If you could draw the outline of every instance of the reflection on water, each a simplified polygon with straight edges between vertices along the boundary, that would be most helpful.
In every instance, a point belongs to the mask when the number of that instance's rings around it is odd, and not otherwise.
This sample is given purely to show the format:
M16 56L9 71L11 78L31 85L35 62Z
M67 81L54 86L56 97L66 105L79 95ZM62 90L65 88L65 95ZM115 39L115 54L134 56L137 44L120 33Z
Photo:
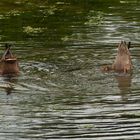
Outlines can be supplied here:
M3 85L4 83L3 88L4 88L6 93L7 93L7 95L11 94L14 89L14 85L16 84L18 79L17 78L19 77L15 77L11 75L7 76L9 75L3 77ZM4 85L5 85L5 86L4 87Z
M116 77L118 84L118 86L120 90L120 93L123 99L123 100L127 100L128 99L127 96L128 93L131 94L131 89L132 75L131 74L127 74L129 75L117 76Z
M49 1L43 0L38 2L36 1L6 0L0 2L0 47L7 41L16 45L12 48L14 54L16 54L20 62L20 66L21 72L19 77L0 77L0 120L1 124L0 129L0 136L2 140L21 139L32 140L55 139L59 140L68 139L81 140L94 139L98 140L127 139L139 139L139 134L140 124L139 120L140 116L140 96L139 94L140 90L139 86L140 82L139 65L140 60L139 53L139 47L140 41L139 39L140 21L139 17L140 5L139 1L131 0L113 0L95 0L79 1L71 0L68 2L64 0L60 2L55 0ZM130 49L132 56L132 61L134 66L133 73L128 75L113 73L102 73L99 67L105 64L110 64L114 61L116 53L116 45L122 40L131 41L133 48Z

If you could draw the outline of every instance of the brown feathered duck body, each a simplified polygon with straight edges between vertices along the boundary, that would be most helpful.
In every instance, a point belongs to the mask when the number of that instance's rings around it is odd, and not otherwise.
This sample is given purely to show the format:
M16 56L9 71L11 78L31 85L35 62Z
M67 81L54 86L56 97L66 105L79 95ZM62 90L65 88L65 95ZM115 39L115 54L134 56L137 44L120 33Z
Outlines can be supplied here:
M10 44L6 44L5 47L5 51L0 61L0 74L3 75L18 75L19 73L19 67L17 58L12 54L11 49L11 45Z
M114 62L111 66L105 66L101 69L104 71L112 71L110 70L117 72L122 72L126 73L132 70L132 66L131 55L129 50L130 46L130 41L127 45L125 41L121 41L121 42L118 46L117 54Z

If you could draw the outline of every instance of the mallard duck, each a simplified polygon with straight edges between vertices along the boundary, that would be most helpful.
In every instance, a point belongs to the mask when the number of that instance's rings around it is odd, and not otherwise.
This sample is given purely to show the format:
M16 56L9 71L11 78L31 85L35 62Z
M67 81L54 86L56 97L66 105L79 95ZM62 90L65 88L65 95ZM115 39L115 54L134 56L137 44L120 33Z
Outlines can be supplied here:
M12 54L11 49L11 45L6 43L5 46L5 51L0 61L0 74L3 75L17 75L19 72L19 67L17 58Z
M120 41L122 42L118 45L118 49L116 57L114 63L110 66L107 65L102 67L103 72L104 71L108 71L113 70L117 72L122 72L126 73L130 71L131 71L132 67L131 55L129 50L131 42L130 44L130 41L127 45L125 41Z

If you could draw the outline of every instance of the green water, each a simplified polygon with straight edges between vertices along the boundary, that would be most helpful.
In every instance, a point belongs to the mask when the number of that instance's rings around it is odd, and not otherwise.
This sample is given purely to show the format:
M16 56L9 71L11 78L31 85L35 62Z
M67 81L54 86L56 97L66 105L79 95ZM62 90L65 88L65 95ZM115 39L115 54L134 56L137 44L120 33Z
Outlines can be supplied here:
M68 139L77 140L88 140L139 139L140 135L140 71L140 47L140 1L136 0L60 0L0 0L0 54L2 55L3 51L3 47L6 42L14 44L13 52L18 58L20 66L20 77L9 78L0 76L0 139L5 140L40 140L51 139L64 140ZM134 66L132 75L128 74L126 75L114 73L102 73L99 68L104 64L111 64L115 57L118 43L122 40L133 42L131 50L132 60Z

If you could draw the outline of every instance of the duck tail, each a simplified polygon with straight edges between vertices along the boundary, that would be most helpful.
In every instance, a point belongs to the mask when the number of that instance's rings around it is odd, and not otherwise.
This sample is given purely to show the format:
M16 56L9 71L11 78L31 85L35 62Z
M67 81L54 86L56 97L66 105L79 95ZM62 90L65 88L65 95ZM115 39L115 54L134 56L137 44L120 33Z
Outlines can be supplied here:
M11 50L10 50L12 45L7 43L5 45L5 51L2 57L3 60L10 58L13 58L13 54L12 54Z

